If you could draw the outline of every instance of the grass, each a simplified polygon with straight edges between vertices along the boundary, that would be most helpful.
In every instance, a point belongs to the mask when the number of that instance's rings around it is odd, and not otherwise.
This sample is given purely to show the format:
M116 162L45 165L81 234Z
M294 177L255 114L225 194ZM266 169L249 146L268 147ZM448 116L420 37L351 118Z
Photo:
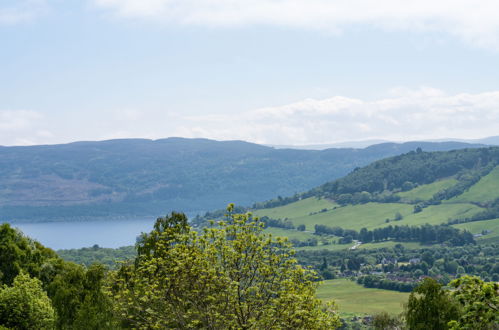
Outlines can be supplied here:
M293 222L295 226L305 223L307 231L313 232L315 224L320 224L358 230L364 227L368 229L372 229L392 225L422 225L428 223L434 225L446 223L448 219L466 217L482 211L480 207L467 203L445 203L427 207L421 212L417 213L413 213L413 205L402 203L371 203L356 205L349 205L340 207L326 200L318 200L314 198L310 198L281 207L276 208L259 210L255 213L260 216L266 215L275 218L287 218ZM400 221L393 220L397 212L401 213L404 218ZM321 210L328 207L328 212L321 212L310 215L311 212L316 212ZM390 223L386 223L385 219L390 219Z
M466 217L484 210L479 207L468 203L459 203L457 204L445 204L435 205L424 208L422 212L416 213L412 213L408 216L404 216L404 219L398 222L391 223L391 224L420 225L426 224L426 223L434 225L446 223L448 219Z
M499 219L495 219L493 220L488 220L472 222L455 225L453 226L456 228L469 231L473 234L480 234L484 230L488 230L492 232L476 239L478 243L499 243Z
M314 224L322 224L330 226L338 226L347 229L352 229L359 230L364 227L371 229L382 226L387 218L393 219L398 211L404 216L412 212L412 205L393 203L369 203L359 205L350 205L334 209L327 212L316 214L309 216L296 217L291 219L295 225L305 224L308 230L314 230Z
M402 304L408 300L409 293L405 293L380 289L366 288L354 282L346 279L325 280L319 287L317 293L317 297L325 301L333 300L337 303L341 314L374 314L385 311L391 314L399 314L402 310Z
M296 230L287 229L270 227L265 229L265 233L268 233L273 235L274 236L288 237L290 239L296 239L302 241L304 241L310 238L314 238L318 239L319 237L309 232L304 232Z
M361 244L358 248L359 249L375 249L386 248L390 247L391 248L398 244L402 244L405 248L410 249L418 249L423 247L425 246L417 242L403 242L389 241L385 241L385 242Z
M310 213L317 212L325 208L329 209L337 205L325 199L318 199L314 197L311 197L306 199L283 206L273 208L258 210L256 210L252 213L256 216L267 216L271 218L278 219L292 218L308 216Z
M409 191L397 193L396 195L400 196L402 199L411 201L422 200L428 200L432 198L434 194L440 191L453 186L458 182L456 179L445 179L441 180L431 183L432 184L421 185Z
M462 194L448 201L450 202L483 202L492 201L499 198L499 166L492 170L489 174L485 176L479 181Z

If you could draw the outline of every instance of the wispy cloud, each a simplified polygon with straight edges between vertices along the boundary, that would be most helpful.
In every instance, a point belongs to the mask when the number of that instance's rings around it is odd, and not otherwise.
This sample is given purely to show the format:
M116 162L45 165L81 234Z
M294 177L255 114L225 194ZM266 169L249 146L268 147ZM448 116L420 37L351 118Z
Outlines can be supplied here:
M112 10L117 15L122 17L152 19L175 24L210 26L232 26L267 25L296 28L318 29L333 32L339 32L351 26L364 25L390 30L435 31L452 34L468 42L481 46L499 49L499 2L495 0L482 0L478 2L474 0L418 0L398 0L268 0L101 0L91 0L96 6Z
M54 136L50 131L44 128L42 122L44 117L40 113L29 110L0 110L0 145L29 145L41 143L51 140Z
M174 134L189 137L205 137L217 139L238 139L271 144L311 144L370 139L407 140L444 138L448 137L475 138L499 134L499 91L485 93L448 95L438 89L422 88L417 90L394 89L392 97L371 101L367 101L339 96L321 100L309 99L283 106L258 109L235 116L216 115L185 117L183 124Z
M28 22L45 13L48 9L48 4L46 0L18 0L14 1L5 1L8 3L0 3L0 25L12 25L20 23Z

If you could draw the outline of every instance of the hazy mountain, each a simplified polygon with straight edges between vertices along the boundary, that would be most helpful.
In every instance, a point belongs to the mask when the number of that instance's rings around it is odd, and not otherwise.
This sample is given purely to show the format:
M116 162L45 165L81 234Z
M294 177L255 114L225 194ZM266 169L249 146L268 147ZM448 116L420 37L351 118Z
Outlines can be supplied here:
M0 221L28 220L33 221L68 219L85 219L91 217L115 217L156 216L174 210L197 212L223 207L230 201L244 206L281 195L286 196L306 190L345 175L355 168L379 159L411 151L419 147L426 151L446 150L475 147L480 145L455 142L432 143L428 142L384 143L361 149L342 148L338 149L308 150L278 149L240 141L217 141L202 139L169 138L160 140L130 139L95 142L79 142L67 144L21 147L0 147Z

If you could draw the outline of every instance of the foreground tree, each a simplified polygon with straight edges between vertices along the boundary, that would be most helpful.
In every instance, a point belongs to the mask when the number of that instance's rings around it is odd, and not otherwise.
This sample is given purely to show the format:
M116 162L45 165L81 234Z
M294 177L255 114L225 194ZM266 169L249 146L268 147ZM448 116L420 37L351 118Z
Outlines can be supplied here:
M3 326L7 328L20 329L53 329L55 318L55 313L50 301L45 291L43 291L41 281L26 274L20 274L14 279L12 287L4 286L0 291L0 328Z
M499 284L492 282L485 282L477 277L464 276L451 282L450 285L456 289L451 293L462 307L462 312L459 319L450 323L451 329L499 329Z
M134 263L123 265L120 270L111 275L109 294L114 297L116 310L121 318L130 326L141 328L195 328L218 329L224 328L239 329L289 328L296 329L330 329L339 326L339 318L330 306L324 306L315 296L317 281L313 272L298 265L288 242L283 239L274 239L269 235L262 233L262 224L248 214L233 214L233 205L229 205L227 219L199 234L189 228L185 215L177 213L157 220L154 231L144 236L138 246L138 256Z
M406 324L409 329L432 329L434 330L449 329L448 323L453 320L456 320L459 316L458 306L454 300L442 287L442 285L432 278L425 278L421 284L410 294L405 312Z

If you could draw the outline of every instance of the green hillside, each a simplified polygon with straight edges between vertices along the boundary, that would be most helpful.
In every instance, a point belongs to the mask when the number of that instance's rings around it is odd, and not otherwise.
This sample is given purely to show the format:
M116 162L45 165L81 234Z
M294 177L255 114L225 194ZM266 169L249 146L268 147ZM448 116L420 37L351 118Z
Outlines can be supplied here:
M465 224L455 225L454 228L465 229L475 234L479 230L492 230L491 234L478 240L483 241L494 241L496 231L494 221L490 221L499 208L492 202L499 197L499 149L495 148L469 149L455 151L427 153L418 151L378 161L363 168L357 169L347 176L302 194L306 198L290 203L285 199L281 199L281 206L256 209L253 213L257 216L290 221L296 227L304 224L307 232L314 233L316 224L358 231L364 228L371 230L392 226L404 226L441 225L450 223L475 221ZM338 244L338 237L321 238L316 246L299 246L299 250L317 250L321 249L334 250L352 248L355 244ZM303 233L287 229L279 233L294 239L311 239ZM395 242L376 242L362 245L358 248L379 248L387 246L394 246ZM406 246L418 246L416 242L402 242Z
M497 167L487 175L481 178L476 184L472 186L466 191L462 194L448 201L451 202L483 202L481 203L492 201L499 198L499 167Z
M480 234L484 233L484 235L476 238L478 243L484 244L487 243L499 243L499 219L493 219L495 220L490 220L471 222L462 224L454 225L454 227L467 230L474 234Z
M396 193L396 196L399 196L401 199L409 201L427 200L431 199L434 195L440 191L444 190L453 186L459 182L456 179L452 178L450 179L445 179L439 180L429 184L424 184L405 192Z

